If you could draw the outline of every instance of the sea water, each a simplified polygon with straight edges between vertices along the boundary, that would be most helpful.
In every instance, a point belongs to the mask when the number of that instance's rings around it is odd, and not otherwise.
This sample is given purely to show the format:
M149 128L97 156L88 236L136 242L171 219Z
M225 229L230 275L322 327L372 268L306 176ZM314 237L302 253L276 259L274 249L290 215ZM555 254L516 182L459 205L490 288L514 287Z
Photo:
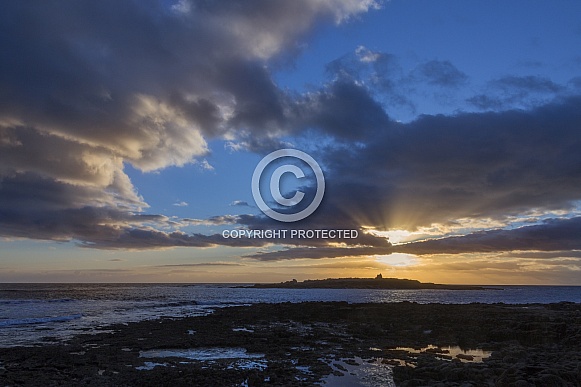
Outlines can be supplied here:
M69 338L74 334L92 332L112 324L132 322L161 317L179 317L203 315L221 307L259 303L299 302L308 301L346 301L350 303L378 303L407 301L421 303L510 303L519 304L528 303L581 302L581 287L567 286L512 286L494 287L490 290L389 290L367 289L258 289L234 287L238 284L17 284L0 284L0 346L35 345L60 341Z

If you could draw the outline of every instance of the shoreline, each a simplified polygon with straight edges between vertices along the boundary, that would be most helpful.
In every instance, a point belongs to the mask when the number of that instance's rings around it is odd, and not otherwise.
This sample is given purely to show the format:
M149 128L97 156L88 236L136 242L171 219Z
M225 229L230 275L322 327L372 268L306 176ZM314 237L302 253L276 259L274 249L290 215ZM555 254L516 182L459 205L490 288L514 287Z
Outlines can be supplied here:
M460 385L465 382L474 385L554 385L581 386L581 304L567 302L551 304L418 304L409 302L378 304L351 304L344 302L305 302L226 307L206 316L158 319L103 327L103 333L79 335L64 343L49 343L35 347L0 348L0 384L5 385L58 385L92 383L99 385L134 386L182 385L261 386L310 386L325 380L346 380L363 367L372 368L377 377L393 378L398 386L429 385ZM444 353L444 347L479 349L490 354L479 363Z

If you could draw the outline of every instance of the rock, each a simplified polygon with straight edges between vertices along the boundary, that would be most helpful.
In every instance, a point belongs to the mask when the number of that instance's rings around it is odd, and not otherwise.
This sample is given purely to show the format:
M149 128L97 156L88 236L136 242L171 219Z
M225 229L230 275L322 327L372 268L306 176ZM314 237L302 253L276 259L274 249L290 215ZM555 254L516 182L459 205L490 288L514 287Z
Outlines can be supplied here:
M394 378L398 386L531 386L577 386L581 377L581 351L578 338L581 334L580 304L526 307L519 305L500 304L496 305L477 304L461 305L418 304L407 302L388 304L355 304L324 302L308 302L299 304L260 304L219 309L207 316L145 321L109 327L115 333L82 334L65 343L58 342L31 348L0 348L1 370L0 385L93 385L148 386L171 385L175 387L194 385L265 385L284 386L315 385L332 372L343 373L330 365L333 359L358 359L350 362L355 367L369 366L367 361L380 354L383 359L381 363L393 366ZM233 359L205 362L175 358L146 359L138 357L141 351L153 349L217 348L243 348L247 353L264 354L264 358L250 359L265 366L258 368L235 367ZM434 349L420 355L414 355L395 347L425 348L429 345L455 346L459 339L494 352L483 363L442 360L444 350ZM147 370L136 370L147 361L168 364ZM245 332L233 332L232 328L249 327ZM533 341L526 336L531 332L538 336ZM429 336L423 333L427 326L433 330ZM414 366L400 366L400 359ZM383 348L376 354L368 348ZM192 329L196 334L187 334Z

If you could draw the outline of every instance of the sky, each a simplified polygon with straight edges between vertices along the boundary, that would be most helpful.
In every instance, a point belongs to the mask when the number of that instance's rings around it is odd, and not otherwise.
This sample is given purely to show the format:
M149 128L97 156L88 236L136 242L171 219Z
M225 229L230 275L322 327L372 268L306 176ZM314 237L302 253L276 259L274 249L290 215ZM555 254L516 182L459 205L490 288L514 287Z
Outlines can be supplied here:
M0 282L272 282L334 277L395 277L442 283L579 285L581 276L581 3L576 1L293 0L212 1L208 0L77 1L4 1L0 6L0 164ZM253 172L263 158L280 149L297 149L310 155L322 169L325 185L323 200L310 216L295 222L279 222L259 210L252 191ZM276 204L274 194L268 195L268 176L259 181L268 205L283 212L304 208L316 198L317 181L305 162L294 165L305 170L305 178L284 172L277 185L286 200L300 190L305 200L291 208ZM232 230L356 230L357 238L225 238ZM270 175L291 158L282 157L263 172Z

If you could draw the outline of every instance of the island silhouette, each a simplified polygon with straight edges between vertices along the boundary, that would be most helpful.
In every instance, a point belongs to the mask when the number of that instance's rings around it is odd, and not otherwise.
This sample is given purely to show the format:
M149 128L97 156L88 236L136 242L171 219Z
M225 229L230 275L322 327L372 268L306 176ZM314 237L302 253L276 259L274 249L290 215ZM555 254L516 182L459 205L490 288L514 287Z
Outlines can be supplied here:
M487 290L494 289L480 286L467 285L438 284L429 282L425 283L417 280L392 278L384 278L380 273L374 278L332 278L298 281L295 279L288 281L277 283L259 283L249 286L252 288L285 288L308 289L405 289L429 289L452 290Z

